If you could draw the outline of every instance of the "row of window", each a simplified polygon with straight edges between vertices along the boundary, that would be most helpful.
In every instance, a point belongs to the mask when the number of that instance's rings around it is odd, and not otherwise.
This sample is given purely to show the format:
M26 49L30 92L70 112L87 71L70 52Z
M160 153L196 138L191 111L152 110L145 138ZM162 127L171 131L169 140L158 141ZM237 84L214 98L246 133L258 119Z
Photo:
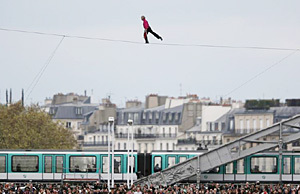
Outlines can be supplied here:
M276 173L278 172L277 163L277 157L251 157L250 164L250 172L253 173ZM289 157L284 157L283 160L283 174L291 174L291 158ZM245 159L241 159L236 162L236 173L239 174L244 174L245 172L244 163ZM154 170L155 172L161 170L162 166L162 157L160 156L155 156L154 159ZM295 157L294 160L294 174L300 174L300 157ZM226 165L225 166L225 174L233 174L234 172L234 167L233 162ZM172 166L176 164L176 157L174 156L168 156L167 158L167 162L166 167ZM216 168L206 173L218 173L220 169L221 168ZM179 156L179 162L183 162L187 159L185 156L181 156L180 158Z
M70 172L97 172L97 167L96 156L70 156L69 161L69 166L68 168ZM39 156L13 156L12 161L11 172L39 172ZM54 162L52 156L44 156L44 173L62 173L64 166L64 156L56 156ZM98 166L102 173L107 173L109 164L108 160L108 156L102 156L102 164ZM114 173L121 173L121 162L122 164L121 156L114 156ZM6 156L0 156L0 173L6 173ZM134 161L132 157L130 157L130 166L134 166Z

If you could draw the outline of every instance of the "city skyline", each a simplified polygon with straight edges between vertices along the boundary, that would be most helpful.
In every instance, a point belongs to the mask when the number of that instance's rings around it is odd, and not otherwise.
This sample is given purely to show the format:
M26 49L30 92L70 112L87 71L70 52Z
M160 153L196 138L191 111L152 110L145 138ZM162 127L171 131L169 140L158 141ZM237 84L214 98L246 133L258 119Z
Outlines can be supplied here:
M74 92L82 95L85 89L90 94L93 89L93 94L97 101L104 97L110 96L117 105L124 104L126 100L136 99L143 101L146 94L155 93L160 95L177 96L197 93L199 97L208 96L215 100L221 97L239 100L271 98L280 99L299 98L300 92L294 88L299 80L298 74L300 66L298 64L300 57L299 52L275 50L214 48L186 46L191 44L206 45L226 45L238 47L248 46L273 47L299 49L300 38L299 15L297 8L300 4L296 1L283 2L279 1L265 1L237 2L233 1L217 2L192 1L188 2L172 1L158 2L145 6L146 1L118 1L112 2L84 1L45 1L41 2L33 0L28 2L0 1L0 28L23 30L121 40L140 42L139 44L70 38L65 38L27 100L27 104L41 102L47 97L52 97L53 94ZM12 88L14 100L21 98L21 88L25 89L25 98L31 90L30 86L36 76L60 41L60 37L3 31L0 30L0 57L2 73L0 79L0 99L1 103L5 102L5 90ZM164 37L163 43L150 36L150 45L143 45L141 15L145 15L153 29ZM154 43L175 44L182 44L183 46L160 45Z

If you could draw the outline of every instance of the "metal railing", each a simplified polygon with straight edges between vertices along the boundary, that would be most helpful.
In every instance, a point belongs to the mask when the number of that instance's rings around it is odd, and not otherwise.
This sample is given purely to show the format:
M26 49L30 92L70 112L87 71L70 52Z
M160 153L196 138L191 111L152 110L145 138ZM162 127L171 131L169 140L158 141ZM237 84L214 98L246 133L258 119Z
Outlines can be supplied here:
M134 134L134 138L137 139L152 138L176 138L177 134ZM117 133L115 134L115 138L127 138L128 136L127 134Z
M177 145L183 145L194 144L209 145L222 145L222 140L196 140L196 138L190 138L188 139L180 139L177 141Z

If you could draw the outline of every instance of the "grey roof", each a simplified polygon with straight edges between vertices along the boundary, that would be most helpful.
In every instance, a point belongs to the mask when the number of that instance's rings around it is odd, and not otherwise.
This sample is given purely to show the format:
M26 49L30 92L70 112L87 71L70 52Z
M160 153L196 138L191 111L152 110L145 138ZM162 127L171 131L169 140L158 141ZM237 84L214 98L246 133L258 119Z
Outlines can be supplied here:
M96 104L85 104L82 103L78 104L66 104L53 107L50 107L56 109L55 113L52 118L55 119L84 119L85 114L88 113L89 113L96 109L99 106ZM82 110L82 114L76 114L76 108L81 108Z
M242 109L241 109L234 114L267 114L265 113L273 114L274 112L274 110L268 109L254 109L248 110L244 108Z
M143 107L136 107L125 109L118 110L117 113L118 117L117 122L118 125L125 125L127 124L127 120L130 118L134 120L134 124L139 125L179 125L181 122L183 107L183 105L182 105L171 108L164 108L164 106L155 107L155 108L146 109Z
M300 114L300 108L299 106L291 107L293 106L289 107L285 106L287 107L271 107L270 109L274 111L275 113L275 117L285 118L289 118L298 114Z

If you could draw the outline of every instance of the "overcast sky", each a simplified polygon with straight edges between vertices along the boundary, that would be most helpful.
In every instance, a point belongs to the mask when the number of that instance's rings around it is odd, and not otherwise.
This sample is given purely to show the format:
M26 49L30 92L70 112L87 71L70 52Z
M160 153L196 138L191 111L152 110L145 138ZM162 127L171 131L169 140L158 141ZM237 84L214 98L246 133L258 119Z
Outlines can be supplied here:
M210 97L215 100L223 96L239 100L251 99L276 98L283 100L287 98L300 98L299 81L300 63L300 51L294 54L257 77L254 77L294 51L289 51L193 47L185 46L181 47L156 45L150 43L206 44L211 45L252 46L291 48L300 49L300 1L296 0L283 1L269 0L234 1L166 0L154 0L150 1L136 0L100 1L82 0L28 0L24 1L8 0L0 0L0 28L4 28L62 34L125 40L143 43L143 27L139 16L145 15L152 29L163 37L163 42L149 35L150 45L78 39L74 38L65 38L39 81L33 89L29 87L61 39L61 37L13 32L0 31L0 103L5 102L5 89L13 88L13 100L19 100L22 88L26 89L25 96L32 90L27 103L38 102L42 103L45 98L57 93L65 93L74 92L82 95L86 89L89 96L92 90L96 102L109 95L118 106L124 105L126 100L135 99L144 101L145 95L152 93L156 93L160 95L179 96L181 90L183 95L188 93L197 94L201 97ZM254 79L236 90L231 92L252 78Z

